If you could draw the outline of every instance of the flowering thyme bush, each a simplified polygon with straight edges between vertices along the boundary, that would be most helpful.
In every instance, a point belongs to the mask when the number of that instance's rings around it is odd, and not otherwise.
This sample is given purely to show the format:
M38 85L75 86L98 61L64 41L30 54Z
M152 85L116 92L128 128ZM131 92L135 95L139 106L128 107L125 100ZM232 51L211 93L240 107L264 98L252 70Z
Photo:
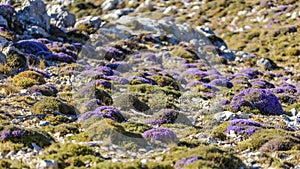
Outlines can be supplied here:
M247 135L246 136L248 137L255 133L256 131L262 127L262 125L260 123L253 121L245 119L234 119L229 122L230 124L231 125L227 127L226 132L226 133L230 133L232 131L237 134Z
M89 111L83 114L79 117L79 120L84 121L88 120L90 118L97 117L101 116L99 117L109 118L113 120L114 121L118 122L122 122L126 121L126 119L122 114L119 109L116 108L112 106L100 106L93 111Z
M142 134L143 138L151 142L159 141L170 144L173 143L175 143L179 140L178 139L174 132L167 128L157 127L159 128L154 128L146 131Z
M282 115L283 111L282 107L277 97L270 91L265 89L261 89L249 88L250 89L245 89L233 97L230 104L231 109L235 112L242 110L244 109L242 108L250 108L250 110L258 109L260 113L265 114L278 115Z
M149 120L148 124L149 123L153 125L159 125L164 124L173 123L175 122L177 118L179 113L175 110L169 109L162 109L156 116L154 120Z

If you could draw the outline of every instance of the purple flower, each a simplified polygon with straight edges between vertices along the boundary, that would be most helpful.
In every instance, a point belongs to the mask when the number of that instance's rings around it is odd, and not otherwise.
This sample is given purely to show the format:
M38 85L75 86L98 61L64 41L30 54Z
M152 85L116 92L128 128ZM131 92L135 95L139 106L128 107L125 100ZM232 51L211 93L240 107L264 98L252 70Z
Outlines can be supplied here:
M255 79L251 81L251 84L253 88L260 88L264 89L273 88L276 87L271 83L263 79Z
M175 143L179 140L178 139L174 132L167 128L158 127L158 128L151 129L146 131L142 134L143 138L151 142L160 141L166 143Z
M115 59L113 60L119 61L124 60L125 56L124 52L116 48L112 47L108 47L105 51L106 52L104 57L106 60L110 60Z
M84 121L88 120L90 118L101 116L105 118L109 118L117 122L122 122L126 121L126 119L122 114L119 109L116 108L112 106L100 106L93 111L89 111L83 114L79 117L79 120Z
M227 105L231 102L229 100L225 99L223 101L222 99L219 103L219 105Z
M99 66L97 70L104 74L106 76L113 76L114 74L113 70L109 67L103 66Z
M234 131L234 133L239 134L243 134L247 136L248 137L255 133L256 131L262 127L262 125L260 123L246 119L234 119L234 120L229 121L230 125L226 130L226 133L230 133L230 131Z
M231 109L236 112L240 110L241 110L242 107L249 107L252 109L256 109L260 110L261 113L266 114L279 115L283 113L283 110L281 105L278 99L271 91L264 89L259 89L252 88L248 89L243 90L238 94L234 96L230 104Z
M201 158L197 157L193 157L191 158L187 158L189 159L184 158L176 162L175 167L175 169L182 169L186 166L196 161L201 160Z
M112 85L111 82L100 79L101 80L97 80L96 83L97 86L101 86L106 89L111 89Z
M177 118L179 113L176 111L172 109L163 109L159 112L158 113L157 117L153 120L149 120L148 124L149 123L153 125L159 125L164 124L173 123L175 122Z
M132 84L145 84L143 83L157 85L157 82L149 78L145 77L136 76L132 76L132 77L128 79L130 80Z
M15 137L21 137L25 135L26 134L26 130L16 130L12 132L12 135Z
M4 140L11 136L11 131L9 130L5 130L7 131L2 131L1 137L0 137L3 141Z
M233 119L235 120L231 120L230 123L232 125L245 125L252 126L261 127L261 124L257 122L246 119Z
M215 79L208 83L211 85L214 86L221 86L229 88L232 88L233 86L233 84L227 79L224 78L220 79Z
M39 52L41 52L41 51L50 53L50 52L46 45L45 45L37 40L33 39L31 40L22 40L15 43L15 45L16 47L21 49L22 50L27 54L31 54L35 55Z

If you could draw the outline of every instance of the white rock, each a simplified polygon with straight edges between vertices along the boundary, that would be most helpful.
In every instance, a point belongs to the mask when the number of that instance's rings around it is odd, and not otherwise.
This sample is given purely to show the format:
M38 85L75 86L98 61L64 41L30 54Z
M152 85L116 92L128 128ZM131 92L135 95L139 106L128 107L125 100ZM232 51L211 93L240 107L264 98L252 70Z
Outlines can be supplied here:
M176 12L177 8L176 6L171 6L167 7L164 11L163 14L174 14Z
M58 169L58 165L56 161L52 160L43 160L39 162L36 166L36 168L41 169Z
M119 2L119 0L107 0L103 2L101 6L101 7L103 11L107 11L115 9Z
M234 119L237 118L237 115L232 112L228 111L222 111L224 112L219 112L215 114L214 115L214 119L221 123L230 119Z

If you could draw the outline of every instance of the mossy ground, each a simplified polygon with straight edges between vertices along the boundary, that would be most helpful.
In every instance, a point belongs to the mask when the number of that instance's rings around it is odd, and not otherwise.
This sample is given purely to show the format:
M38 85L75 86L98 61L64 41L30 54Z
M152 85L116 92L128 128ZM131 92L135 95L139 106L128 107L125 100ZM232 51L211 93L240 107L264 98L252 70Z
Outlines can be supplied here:
M33 86L33 85L37 85L46 83L45 79L44 79L43 75L40 74L34 71L24 71L14 76L13 80L13 84L19 87L27 88Z

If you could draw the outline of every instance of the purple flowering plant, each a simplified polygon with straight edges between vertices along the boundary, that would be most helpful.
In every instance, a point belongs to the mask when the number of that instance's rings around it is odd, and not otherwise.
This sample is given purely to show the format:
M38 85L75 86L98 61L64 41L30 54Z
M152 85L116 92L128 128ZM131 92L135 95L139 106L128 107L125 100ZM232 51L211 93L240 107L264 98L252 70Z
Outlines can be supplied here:
M175 133L169 129L168 128L158 127L159 128L154 128L146 131L142 134L143 138L151 142L161 141L162 142L167 143L169 144L178 142L178 139Z
M263 114L280 115L284 112L283 111L282 107L277 97L270 91L265 89L261 89L249 88L250 89L245 89L240 92L233 97L230 104L231 109L235 112L242 110L243 107L248 107L252 110L257 109Z
M91 118L96 117L100 117L109 118L117 122L122 122L126 121L126 119L120 111L120 110L112 106L100 106L93 111L89 111L83 114L79 117L79 120L84 121L85 121Z

